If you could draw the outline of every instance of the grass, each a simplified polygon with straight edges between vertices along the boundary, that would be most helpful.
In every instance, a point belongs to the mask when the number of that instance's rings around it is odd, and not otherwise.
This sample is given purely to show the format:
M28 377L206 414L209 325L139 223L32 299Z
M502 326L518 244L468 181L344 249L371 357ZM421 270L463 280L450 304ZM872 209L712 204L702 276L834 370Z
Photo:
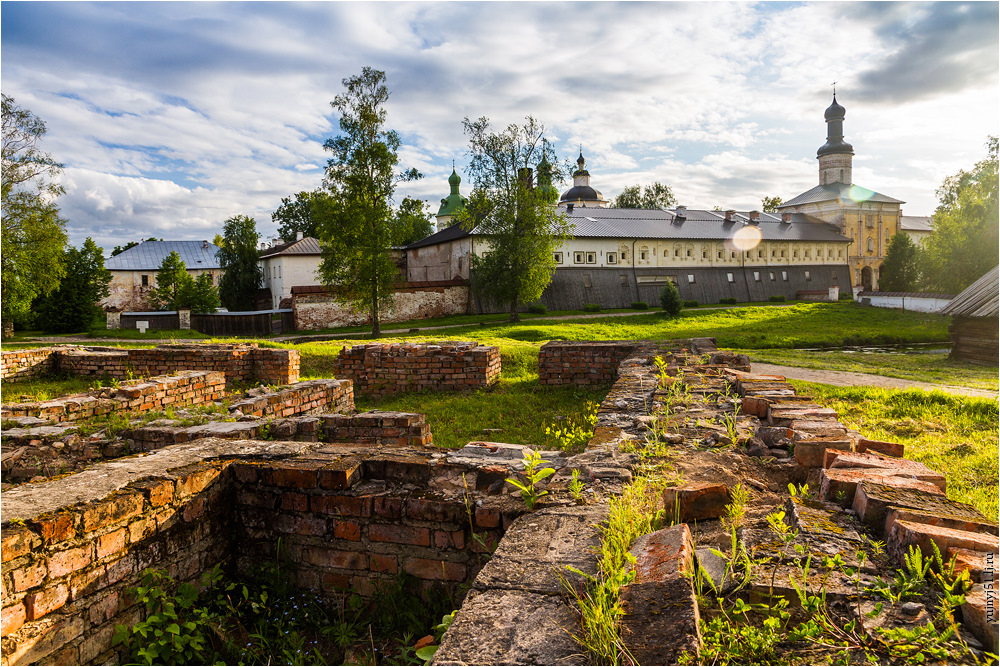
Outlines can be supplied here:
M799 393L813 396L819 404L837 410L843 423L871 439L897 442L904 445L906 458L920 462L945 474L949 498L973 505L988 517L996 517L998 513L998 403L991 399L953 396L942 392L928 392L917 390L897 390L862 387L837 387L821 384L791 381Z
M66 395L85 392L93 386L94 380L90 378L78 376L66 376L64 377L50 377L26 380L16 380L4 381L0 386L0 400L5 403L45 401Z
M748 354L752 362L770 363L804 368L868 373L909 380L996 391L998 387L998 367L977 365L949 359L948 354L939 352L900 353L871 352L742 349L736 351Z

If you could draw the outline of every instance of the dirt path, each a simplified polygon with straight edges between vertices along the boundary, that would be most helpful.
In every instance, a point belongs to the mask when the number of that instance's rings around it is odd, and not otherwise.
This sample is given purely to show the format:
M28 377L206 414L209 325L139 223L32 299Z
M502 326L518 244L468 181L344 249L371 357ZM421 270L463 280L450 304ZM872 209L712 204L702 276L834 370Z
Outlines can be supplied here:
M970 388L930 383L869 374L843 371L810 369L752 362L752 370L757 373L782 375L789 379L805 381L841 386L867 386L880 388L938 390L953 394L997 399L997 392Z

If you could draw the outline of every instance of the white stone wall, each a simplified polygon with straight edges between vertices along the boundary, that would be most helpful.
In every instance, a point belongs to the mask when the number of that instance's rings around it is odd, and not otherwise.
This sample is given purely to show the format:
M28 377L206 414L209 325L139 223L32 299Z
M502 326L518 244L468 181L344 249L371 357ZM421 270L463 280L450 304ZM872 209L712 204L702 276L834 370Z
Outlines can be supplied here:
M456 286L411 288L397 291L393 311L380 314L380 321L384 323L467 313L470 289L466 285ZM336 302L329 293L296 295L293 304L296 330L312 330L369 324L370 320L367 312L356 312Z
M937 313L951 301L951 297L944 296L940 298L920 296L866 296L858 298L868 301L871 306L894 309L900 309L928 313Z

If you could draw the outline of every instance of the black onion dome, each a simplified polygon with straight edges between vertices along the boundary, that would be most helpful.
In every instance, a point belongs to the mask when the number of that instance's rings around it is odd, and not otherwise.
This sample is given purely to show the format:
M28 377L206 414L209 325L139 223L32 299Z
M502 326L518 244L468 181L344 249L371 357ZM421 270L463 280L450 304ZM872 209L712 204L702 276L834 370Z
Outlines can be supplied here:
M562 194L560 198L560 202L593 201L603 201L603 195L593 187L580 185L572 187Z
M843 120L846 115L846 109L837 103L835 95L834 94L833 102L826 110L824 115L826 120Z

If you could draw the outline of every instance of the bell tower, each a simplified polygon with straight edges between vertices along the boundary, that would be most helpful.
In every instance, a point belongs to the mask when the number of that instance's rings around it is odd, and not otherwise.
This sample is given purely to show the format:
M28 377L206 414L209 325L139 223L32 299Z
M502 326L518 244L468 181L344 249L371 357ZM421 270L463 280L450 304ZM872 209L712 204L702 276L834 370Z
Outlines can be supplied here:
M819 163L819 185L823 186L835 183L852 184L852 159L854 154L853 147L844 141L843 124L846 113L845 108L838 104L834 92L833 103L825 110L825 118L828 130L826 143L818 149L817 156Z

